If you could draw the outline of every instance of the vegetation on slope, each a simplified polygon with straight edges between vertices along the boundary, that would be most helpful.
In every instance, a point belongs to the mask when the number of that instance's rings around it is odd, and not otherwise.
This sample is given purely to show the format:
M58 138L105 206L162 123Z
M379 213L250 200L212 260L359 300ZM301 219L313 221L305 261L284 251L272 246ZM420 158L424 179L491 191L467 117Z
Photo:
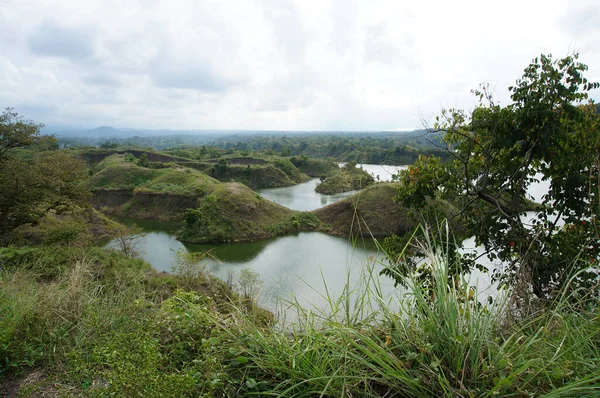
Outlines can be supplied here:
M510 310L501 299L493 307L477 302L478 292L460 277L448 285L452 258L439 251L449 239L444 239L420 242L429 254L433 284L423 287L418 280L409 280L408 294L400 290L391 300L380 295L381 288L368 271L359 286L349 286L339 298L329 297L329 312L317 313L298 307L299 321L292 329L268 324L269 316L238 296L224 284L199 272L185 272L178 276L154 273L145 262L95 248L80 249L51 247L0 248L3 266L0 276L0 363L0 391L9 396L64 396L229 397L233 396L328 397L348 396L361 397L409 396L426 398L436 396L477 397L512 396L595 396L600 379L597 366L600 352L600 319L595 308L580 306L565 295L549 309L521 319L506 317Z
M136 159L125 154L114 154L104 159L94 167L95 173L87 182L93 193L93 204L105 212L116 215L143 218L172 219L182 219L185 211L189 208L196 207L202 197L212 191L213 187L221 183L216 180L197 170L176 166L159 169L154 169L138 165Z
M394 235L402 235L411 231L417 226L420 220L408 209L396 203L394 199L397 194L397 184L391 183L379 183L370 186L350 197L313 211L317 218L328 226L328 232L336 235L353 236L359 235L367 237L372 236L378 238ZM446 211L450 204L443 201L437 201L438 206L441 211Z
M7 239L11 244L26 245L47 244L60 245L74 245L83 247L90 244L102 241L124 230L122 225L110 219L105 215L90 206L62 212L50 211L36 223L23 225L13 230Z
M268 318L266 313L242 301L224 283L200 273L183 276L157 274L143 261L95 248L79 249L50 247L2 248L0 254L3 266L0 275L0 357L0 395L15 396L171 396L229 396L244 386L247 379L244 373L248 360L243 354L245 342L229 338L220 328L237 323L236 318L249 316L260 329Z
M339 167L337 163L331 160L328 160L311 158L305 155L297 157L293 157L289 160L302 172L313 178L322 177L326 177L334 174L339 171Z
M149 147L162 150L163 154L199 161L239 153L243 154L260 152L268 156L278 155L299 157L304 156L322 159L334 159L339 162L351 162L377 164L399 165L412 164L420 155L441 157L451 159L450 155L442 149L441 134L428 134L424 131L414 131L412 132L366 132L346 133L332 132L320 133L312 132L291 134L284 132L261 132L232 135L217 132L209 139L204 135L143 136L143 132L134 138L120 138L102 139L86 137L61 137L61 144L72 147L92 145L121 150L133 147Z
M374 183L374 180L372 176L361 168L356 167L356 164L351 162L342 167L335 173L325 178L315 189L316 192L329 195L355 190L360 190Z
M307 156L323 159L333 159L344 162L397 165L412 164L420 155L429 156L438 156L450 160L452 155L439 149L443 147L440 134L428 134L424 131L409 132L351 133L312 133L288 135L284 134L255 134L228 136L215 140L213 144L227 151L235 150L258 151L281 154L283 156Z
M239 158L233 158L233 164L229 158L221 158L212 166L206 169L205 172L220 181L225 182L240 182L255 190L259 189L289 186L308 181L309 177L294 166L289 159L281 158L273 158L268 160L258 159L263 162L242 163ZM256 158L247 158L250 160Z
M190 209L186 212L182 230L178 234L179 240L198 243L207 242L231 242L261 239L301 230L312 230L318 228L320 223L312 214L293 211L265 199L242 184L236 183L225 183L217 186L210 194L206 196L197 208Z
M40 125L24 119L9 108L0 114L0 237L22 225L36 223L50 210L60 212L76 208L85 204L89 193L81 184L87 176L84 163L69 154L58 150L56 140L52 137L41 137Z
M138 192L161 192L180 195L203 195L211 186L219 182L201 172L192 169L175 166L161 169L156 169L140 166L135 160L123 154L115 154L102 160L94 169L95 173L90 179L88 183L91 189L134 189Z
M470 115L456 109L444 110L437 120L435 130L442 133L454 160L448 163L434 157L422 157L406 170L401 171L398 198L403 204L427 215L427 199L443 197L457 204L452 216L461 220L470 235L489 252L492 259L497 259L507 266L494 271L493 280L524 293L532 291L537 299L551 299L577 270L581 270L576 286L582 290L600 292L597 269L588 269L588 263L569 261L576 257L594 262L600 258L600 117L595 104L588 101L589 91L600 87L600 83L590 82L583 76L588 67L577 61L577 54L556 60L543 54L534 59L514 86L509 87L513 104L501 106L494 101L486 85L475 91L481 103ZM525 214L527 193L538 176L550 183L534 218ZM469 259L456 272L466 272L478 263ZM393 272L402 274L402 266Z

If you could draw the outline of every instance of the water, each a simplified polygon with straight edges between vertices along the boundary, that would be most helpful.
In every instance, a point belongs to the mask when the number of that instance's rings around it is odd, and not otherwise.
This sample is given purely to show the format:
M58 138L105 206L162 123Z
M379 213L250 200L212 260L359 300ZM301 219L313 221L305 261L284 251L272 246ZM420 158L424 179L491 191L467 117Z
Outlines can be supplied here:
M294 321L297 314L284 303L295 298L305 308L319 308L326 312L326 292L337 298L342 294L347 283L351 286L355 286L369 267L373 267L377 275L385 263L384 255L377 251L374 242L364 241L353 244L346 239L316 232L306 232L262 241L228 244L184 244L176 240L172 231L158 230L161 226L159 222L144 221L142 226L136 219L136 223L147 231L140 238L136 246L144 260L160 271L170 272L178 251L195 252L209 251L216 259L208 258L203 261L209 273L226 281L229 272L238 274L241 269L248 267L257 272L262 280L262 288L257 298L260 305L277 314L280 320ZM391 294L395 290L391 279L385 277L380 280L384 294ZM110 242L109 248L117 247L116 242Z
M326 295L336 298L342 294L347 284L352 287L359 282L368 268L373 267L375 276L386 265L385 256L377 250L375 242L370 241L350 242L346 239L316 232L309 232L253 242L222 244L185 244L175 239L176 225L150 220L125 220L126 223L135 223L146 232L138 240L137 247L143 258L159 271L170 272L178 251L195 252L209 251L217 260L210 258L204 260L207 270L214 275L226 281L229 272L238 273L242 269L248 267L257 272L262 280L262 289L258 297L259 304L277 314L279 319L294 320L297 314L284 303L294 298L305 308L320 309L328 313ZM308 182L290 187L260 190L260 194L269 200L295 210L310 211L330 204L349 196L355 192L348 192L336 195L323 195L313 191L320 180L314 179ZM374 172L387 179L397 170L394 166L362 165L367 167L369 172ZM377 278L385 295L397 292L390 278ZM117 247L116 242L111 242L107 247Z
M329 205L349 196L353 195L357 191L351 191L333 195L325 195L315 192L315 188L319 183L320 179L314 179L305 183L299 184L289 187L275 188L259 190L259 194L269 200L291 209L301 211L311 211Z
M384 165L360 164L356 166L361 168L370 174L377 181L392 181L393 176L397 174L401 170L405 170L408 166L404 165L400 166Z
M246 266L257 272L263 282L263 288L258 298L259 304L284 318L294 320L294 312L287 310L281 303L294 297L307 308L323 308L328 301L323 297L329 294L334 297L340 296L349 280L351 286L360 280L362 272L369 266L373 266L376 275L387 263L383 255L377 251L375 244L369 241L353 244L346 239L315 232L309 232L253 242L225 244L185 244L176 240L174 236L177 226L155 221L134 220L146 233L139 239L138 246L143 258L159 271L170 272L178 251L198 252L209 251L218 261L211 259L205 260L207 268L213 275L225 280L229 272L237 273ZM319 180L315 179L305 183L290 187L261 190L259 194L272 201L295 210L308 211L333 203L352 194L322 195L313 191ZM387 181L404 166L359 165L366 171ZM489 275L474 272L470 279L485 294L495 295L495 287L490 284ZM548 182L543 182L532 186L530 193L534 199L539 202L548 189ZM385 294L397 293L390 278L378 278ZM481 253L483 248L475 246L472 238L465 241L466 251L474 250ZM491 268L498 266L487 259L486 264ZM107 246L116 247L113 242ZM533 213L525 215L531 218Z

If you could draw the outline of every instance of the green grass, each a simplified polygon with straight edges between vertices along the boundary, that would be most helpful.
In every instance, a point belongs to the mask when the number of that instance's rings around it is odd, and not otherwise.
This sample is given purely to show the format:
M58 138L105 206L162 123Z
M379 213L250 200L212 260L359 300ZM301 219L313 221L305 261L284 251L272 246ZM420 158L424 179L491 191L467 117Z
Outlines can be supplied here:
M325 177L330 176L338 172L339 168L338 164L334 161L329 160L319 159L310 158L306 156L302 156L298 157L292 157L290 160L300 171L314 178L325 176Z
M338 169L338 172L329 176L316 187L315 191L320 193L329 195L333 194L362 189L374 183L373 177L365 171L352 165L347 165Z
M271 202L265 199L242 184L236 183L219 184L206 196L198 207L187 211L183 225L177 236L183 241L199 243L208 242L235 242L269 238L274 236L301 230L313 230L320 226L318 219L310 214L297 212Z
M585 308L572 300L574 292L567 290L541 311L517 318L506 300L498 298L493 305L479 303L477 291L462 277L448 284L449 260L445 254L452 239L426 234L418 243L426 253L433 281L426 287L409 277L407 290L385 297L374 273L374 263L369 263L359 284L347 287L338 298L324 293L330 307L325 311L303 308L296 303L288 303L298 311L298 321L290 325L270 324L264 313L229 290L225 284L198 272L182 277L154 273L145 262L95 248L54 247L3 248L0 255L0 390L11 396L68 396L225 397L237 396L284 397L597 397L600 380L600 317L597 308Z
M46 244L69 245L85 246L95 242L101 241L109 237L122 227L118 224L100 212L92 208L77 208L64 212L49 212L34 225L30 224L23 225L10 233L10 242L14 244L24 245L29 244Z
M233 383L238 390L244 382L238 341L230 341L217 330L232 320L231 314L244 308L243 303L233 307L231 302L242 303L223 283L203 275L197 276L194 281L154 273L144 261L124 257L117 253L94 249L55 249L44 252L37 250L37 257L18 249L5 249L1 256L4 265L0 277L0 389L12 396L19 390L23 396L37 396L47 394L54 396L204 396L231 396ZM260 324L261 312L242 312ZM49 267L54 269L52 277L42 276ZM42 378L32 379L33 374L41 374ZM212 335L217 335L218 347ZM236 382L222 383L235 378ZM56 262L64 266L55 268Z
M187 168L175 167L160 169L154 169L141 167L134 163L126 161L124 155L112 155L99 163L98 171L90 178L89 185L92 189L136 189L147 192L161 192L182 195L200 195L206 192L209 187L219 182L199 171Z
M308 181L309 177L301 172L292 164L288 160L280 159L275 159L266 164L250 165L245 165L233 164L220 169L217 167L213 166L205 170L210 175L222 182L240 182L255 190L259 189L281 187L289 186Z
M329 298L332 315L318 315L297 307L300 318L299 324L290 331L265 333L261 331L250 332L257 347L250 355L256 372L271 382L272 391L263 396L307 397L312 396L426 397L561 396L598 396L600 377L598 369L600 337L600 319L596 309L587 310L572 306L566 296L542 312L516 321L506 317L510 310L505 301L499 300L494 306L486 306L476 301L477 293L465 280L459 279L448 285L448 260L436 241L420 242L428 252L434 282L431 289L422 287L417 280L409 280L410 288L406 295L395 297L391 302L383 296L376 280L367 276L366 283L349 289L339 298Z

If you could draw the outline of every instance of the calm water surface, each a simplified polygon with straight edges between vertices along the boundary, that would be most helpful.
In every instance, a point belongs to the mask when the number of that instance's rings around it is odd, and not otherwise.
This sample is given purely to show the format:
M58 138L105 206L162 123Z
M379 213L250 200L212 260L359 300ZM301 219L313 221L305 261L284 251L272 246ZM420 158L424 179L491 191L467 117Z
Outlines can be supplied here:
M301 211L311 211L328 205L352 195L358 191L352 191L334 195L325 195L315 192L315 187L320 183L320 179L314 179L304 183L295 185L290 187L274 188L259 190L259 194L269 200L291 209Z
M288 311L284 303L295 298L306 308L314 307L324 309L327 302L324 297L328 292L334 297L340 296L348 281L351 286L355 286L361 279L368 267L373 267L377 274L384 263L384 256L378 252L373 242L357 242L353 244L345 239L316 232L307 232L262 241L230 244L184 244L175 239L172 231L160 230L161 224L135 220L146 232L139 239L137 246L143 258L159 271L170 272L178 251L195 252L209 251L216 259L207 258L203 262L211 274L226 281L229 272L239 273L241 269L249 267L258 273L263 284L258 298L259 304L288 320L295 320L294 311ZM380 281L385 294L394 293L392 280L381 277ZM107 247L116 247L116 243L112 242Z
M386 262L383 255L377 251L375 243L368 241L350 242L346 239L315 232L310 232L254 242L226 244L184 244L175 239L176 225L146 220L123 220L138 225L146 232L139 239L138 246L144 259L159 271L170 272L178 250L195 252L208 251L218 260L210 259L205 260L206 267L212 274L224 280L229 272L237 273L246 266L259 273L263 286L258 303L276 313L282 319L294 320L294 312L287 310L281 303L294 297L307 308L324 308L326 304L325 296L329 294L334 297L340 296L349 281L351 287L360 280L364 270L371 266L378 272ZM319 180L315 179L305 183L290 187L260 190L260 194L265 198L294 210L307 211L316 209L335 202L353 193L327 196L313 192ZM358 165L382 181L390 181L393 175L406 166ZM489 276L476 272L470 277L473 284L478 285L484 295L495 295L495 287L490 284ZM533 184L529 192L534 200L539 202L548 190L549 182ZM378 278L385 294L399 294L388 277ZM473 250L481 253L483 248L474 246L474 239L466 239L465 251ZM491 268L501 265L487 259L487 265ZM534 213L529 213L524 217L533 217ZM116 247L112 241L108 246Z
M137 245L143 258L159 271L170 272L178 251L196 252L209 251L216 259L204 259L207 271L225 281L229 272L237 273L247 266L258 273L263 283L258 301L261 305L277 314L280 319L295 320L295 312L286 308L285 302L294 298L306 308L326 309L326 296L339 297L347 285L354 286L360 282L368 268L373 267L376 275L386 263L383 255L379 253L373 241L350 242L346 239L316 232L307 232L255 242L224 244L185 244L175 239L176 225L154 221L124 219L125 223L134 223L144 230L144 235L139 237ZM260 194L269 200L295 210L310 211L327 205L354 194L352 192L335 195L320 195L313 190L320 181L316 179L290 187L260 190ZM385 294L397 293L390 278L377 278ZM381 176L391 176L392 166L375 166L372 170ZM107 247L116 247L116 242L111 242Z

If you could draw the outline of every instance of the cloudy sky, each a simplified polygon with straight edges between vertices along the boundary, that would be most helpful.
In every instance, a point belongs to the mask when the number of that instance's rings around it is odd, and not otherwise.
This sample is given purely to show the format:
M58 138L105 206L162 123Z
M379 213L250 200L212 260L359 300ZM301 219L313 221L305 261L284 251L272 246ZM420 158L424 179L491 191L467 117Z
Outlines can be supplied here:
M0 5L0 107L14 107L20 114L51 126L73 126L91 128L103 125L139 128L204 129L341 130L404 130L420 128L444 107L473 108L475 101L469 90L487 81L502 104L509 103L507 88L535 56L543 52L559 57L578 50L581 61L589 65L588 78L600 81L600 3L596 0L413 1L355 0L125 0L1 0ZM600 101L599 90L591 95Z

